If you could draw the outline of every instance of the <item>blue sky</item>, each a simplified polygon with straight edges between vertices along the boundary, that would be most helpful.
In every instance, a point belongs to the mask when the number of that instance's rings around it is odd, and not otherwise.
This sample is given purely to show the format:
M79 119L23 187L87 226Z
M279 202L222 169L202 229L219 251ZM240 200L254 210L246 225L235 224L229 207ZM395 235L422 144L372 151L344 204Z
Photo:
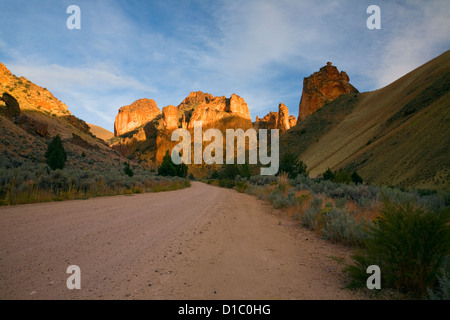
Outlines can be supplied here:
M168 104L177 105L192 91L200 90L218 96L231 96L234 92L244 98L249 106L252 119L276 110L282 101L296 117L304 79L329 61L349 74L351 83L362 92L381 88L450 48L450 0L413 1L343 0L339 1L325 0L178 0L145 1L91 0L0 0L1 15L0 38L0 59L16 76L24 76L39 85L47 88L58 98L68 105L70 111L79 118L113 131L114 120L119 108L141 98L153 98L161 109ZM70 15L65 12L69 5L78 5L81 10L81 30L69 30L65 24ZM381 8L381 30L369 30L365 24L370 15L365 11L373 3Z

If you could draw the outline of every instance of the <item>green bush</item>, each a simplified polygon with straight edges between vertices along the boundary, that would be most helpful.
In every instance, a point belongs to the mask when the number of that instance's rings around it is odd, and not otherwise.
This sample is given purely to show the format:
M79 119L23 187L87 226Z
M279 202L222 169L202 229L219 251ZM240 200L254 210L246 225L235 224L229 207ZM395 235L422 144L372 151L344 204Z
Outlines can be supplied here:
M220 179L218 184L219 184L220 187L231 188L233 188L234 187L236 183L235 184L235 180L231 179Z
M224 164L221 169L220 172L214 171L211 176L212 179L235 179L239 177L244 178L248 178L250 177L250 173L248 164L239 165L239 166L235 164Z
M305 212L301 218L301 222L303 226L311 230L316 230L318 226L318 218L321 210L313 207L309 207Z
M275 188L275 189L271 191L267 197L267 201L268 199L272 204L275 209L279 209L282 208L287 207L294 204L295 202L295 197L292 195L285 196L284 192L277 188Z
M339 171L334 173L335 179L334 177L334 182L339 183L343 183L348 184L352 182L352 176L348 172L343 170L339 170Z
M435 284L441 274L440 268L445 258L450 252L450 208L443 209L438 212L429 210L416 206L411 202L405 203L393 203L384 198L382 214L378 220L369 232L369 237L365 242L365 250L353 256L355 264L348 266L347 270L352 278L351 286L364 286L367 278L366 270L369 265L377 265L381 268L382 280L382 286L394 288L400 291L418 296L424 296L429 288Z
M344 197L340 198L333 199L335 200L335 204L336 208L341 209L345 208L347 201L348 200Z
M362 245L367 237L366 229L369 224L366 225L365 220L360 220L358 224L354 217L344 209L336 209L334 208L330 211L328 211L323 214L322 219L323 227L321 231L324 238L331 241L353 246Z
M249 189L249 185L244 181L239 181L241 182L236 182L236 184L235 188L238 192L243 193L244 193Z

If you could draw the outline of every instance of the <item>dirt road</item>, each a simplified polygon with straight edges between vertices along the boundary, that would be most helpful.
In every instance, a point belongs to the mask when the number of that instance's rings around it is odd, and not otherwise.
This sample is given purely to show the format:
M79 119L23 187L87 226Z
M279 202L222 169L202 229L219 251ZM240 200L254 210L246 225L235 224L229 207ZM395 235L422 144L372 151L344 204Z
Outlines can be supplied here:
M342 267L336 260L349 258L349 250L317 238L313 233L298 227L292 219L252 196L195 182L191 188L176 191L101 198L0 208L0 299L352 299L359 298L352 292L343 288ZM66 283L70 274L66 273L68 265L78 265L81 271L81 289L68 290Z

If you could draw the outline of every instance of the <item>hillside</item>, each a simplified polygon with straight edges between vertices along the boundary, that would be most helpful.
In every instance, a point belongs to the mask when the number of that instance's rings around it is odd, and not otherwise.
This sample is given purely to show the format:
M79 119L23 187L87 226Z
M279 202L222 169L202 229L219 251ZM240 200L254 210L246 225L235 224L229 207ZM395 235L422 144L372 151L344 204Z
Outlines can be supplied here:
M39 86L24 78L13 75L4 65L0 63L0 205L47 201L65 199L84 198L104 194L117 194L135 186L143 187L145 182L155 184L149 172L141 168L135 163L131 162L134 173L133 179L124 173L124 163L130 161L109 147L105 141L94 135L102 135L98 128L93 129L84 121L71 114L66 105L53 96L48 90ZM46 162L46 153L50 142L56 135L60 136L67 158L63 170L50 170Z
M328 167L335 171L341 168L356 170L368 183L437 189L449 189L450 169L450 108L450 50L443 54L404 76L386 87L375 91L363 93L353 93L345 95L326 105L286 132L280 139L280 150L298 155L307 165L311 176L317 176L323 173Z
M90 128L91 133L97 137L105 141L114 137L114 133L106 129L96 125L87 123Z
M5 65L0 63L0 101L0 117L0 123L1 137L0 141L1 163L2 167L11 168L16 168L28 163L45 163L45 151L50 140L56 135L60 135L68 155L68 166L75 168L89 168L93 169L118 163L127 160L109 148L103 140L94 136L89 125L82 120L71 114L66 105L55 97L47 89L35 84L23 77L18 77L10 72ZM100 133L96 128L93 132Z

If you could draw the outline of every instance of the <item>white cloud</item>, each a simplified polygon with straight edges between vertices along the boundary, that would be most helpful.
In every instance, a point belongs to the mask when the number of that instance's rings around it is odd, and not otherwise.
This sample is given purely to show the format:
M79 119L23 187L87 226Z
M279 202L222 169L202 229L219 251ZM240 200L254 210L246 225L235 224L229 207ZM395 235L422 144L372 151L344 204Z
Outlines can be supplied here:
M99 68L94 67L78 68L72 68L54 64L50 65L11 65L10 68L13 73L24 76L36 83L58 91L70 90L74 88L82 89L95 90L99 92L106 90L122 90L131 89L141 91L146 91L150 93L158 91L156 89L139 81L131 76L118 74L111 72L107 66L102 66Z
M444 2L428 1L425 6L424 3L415 3L410 7L401 9L396 6L398 17L400 23L394 24L393 34L387 39L381 52L380 67L375 74L379 88L389 84L435 57L442 52L438 51L440 47L444 47L449 43L450 35L450 6L442 4Z

